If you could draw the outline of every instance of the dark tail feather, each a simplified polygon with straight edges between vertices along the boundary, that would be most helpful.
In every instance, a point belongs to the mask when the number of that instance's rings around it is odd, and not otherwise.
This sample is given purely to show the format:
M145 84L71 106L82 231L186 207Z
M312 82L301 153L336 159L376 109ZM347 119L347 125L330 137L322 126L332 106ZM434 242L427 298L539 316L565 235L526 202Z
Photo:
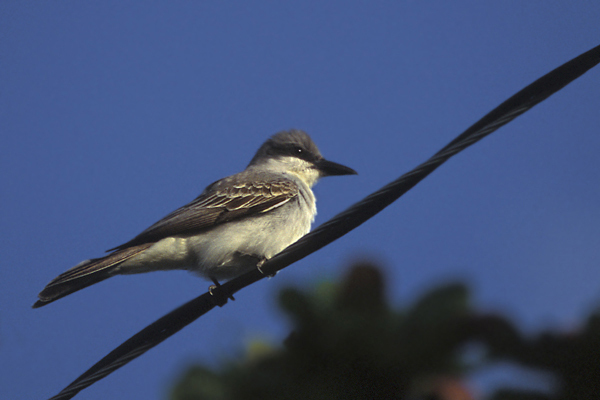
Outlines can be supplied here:
M52 282L45 287L38 295L39 299L33 304L32 308L39 308L79 290L104 280L111 276L110 271L113 268L107 268L107 270L99 271L96 272L84 277L76 278L67 282L52 284Z
M37 308L41 307L70 294L111 277L115 267L132 257L142 252L152 245L153 243L144 244L117 251L104 257L86 261L68 270L51 281L38 295L39 299L32 307Z

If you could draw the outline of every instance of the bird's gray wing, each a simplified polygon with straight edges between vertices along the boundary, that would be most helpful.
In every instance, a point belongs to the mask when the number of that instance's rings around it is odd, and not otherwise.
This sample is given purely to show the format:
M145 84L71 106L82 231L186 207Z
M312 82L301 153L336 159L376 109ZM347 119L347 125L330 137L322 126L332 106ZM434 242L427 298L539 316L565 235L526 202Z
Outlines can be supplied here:
M190 203L178 209L156 223L128 242L110 250L120 250L150 242L155 242L166 237L184 234L190 234L201 231L221 223L243 218L266 212L283 205L298 196L299 190L297 184L290 180L278 177L250 182L242 182L234 176L216 182L209 186L203 193Z

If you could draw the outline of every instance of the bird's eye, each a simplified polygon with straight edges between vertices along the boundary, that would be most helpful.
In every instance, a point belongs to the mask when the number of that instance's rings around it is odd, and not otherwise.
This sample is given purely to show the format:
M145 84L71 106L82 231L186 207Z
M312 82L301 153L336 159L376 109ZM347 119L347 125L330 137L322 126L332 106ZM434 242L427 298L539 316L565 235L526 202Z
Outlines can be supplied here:
M303 149L301 147L297 147L296 146L295 151L297 154L301 154L303 153Z

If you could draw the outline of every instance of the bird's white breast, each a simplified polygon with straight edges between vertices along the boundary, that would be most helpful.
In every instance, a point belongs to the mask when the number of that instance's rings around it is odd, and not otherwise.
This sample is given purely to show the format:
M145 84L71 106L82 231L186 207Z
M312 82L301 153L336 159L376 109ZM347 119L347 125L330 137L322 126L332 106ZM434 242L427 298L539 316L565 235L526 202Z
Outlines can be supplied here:
M311 190L303 184L298 196L282 206L260 215L230 222L214 228L208 234L187 238L187 244L191 251L197 255L198 261L196 270L202 275L214 277L218 279L228 279L255 267L257 262L264 258L271 258L309 232L316 213L315 197Z
M218 225L197 235L168 237L159 241L146 251L122 264L117 272L123 274L146 272L155 270L188 269L208 278L229 279L256 267L258 260L271 258L304 235L309 232L316 213L316 202L313 192L304 182L294 179L300 188L299 195L279 207L264 213Z

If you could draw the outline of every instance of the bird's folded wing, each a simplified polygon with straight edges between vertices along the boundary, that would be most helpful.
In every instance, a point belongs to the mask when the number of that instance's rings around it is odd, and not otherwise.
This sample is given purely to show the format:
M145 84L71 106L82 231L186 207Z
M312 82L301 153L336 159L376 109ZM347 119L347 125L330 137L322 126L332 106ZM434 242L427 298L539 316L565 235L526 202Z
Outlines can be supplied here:
M129 247L151 242L155 242L163 238L175 235L188 234L201 231L217 224L247 217L267 212L281 206L296 197L300 191L297 184L290 180L284 179L267 180L261 181L233 183L226 178L211 185L199 196L195 200L173 212L147 229L130 241L108 251L125 249Z

